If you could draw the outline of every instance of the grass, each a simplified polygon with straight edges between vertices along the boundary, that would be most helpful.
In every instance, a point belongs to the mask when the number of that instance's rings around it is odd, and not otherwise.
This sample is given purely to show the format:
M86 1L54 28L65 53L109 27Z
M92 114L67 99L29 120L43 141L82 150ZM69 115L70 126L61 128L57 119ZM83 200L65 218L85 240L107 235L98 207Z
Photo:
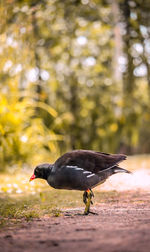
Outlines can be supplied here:
M0 197L0 227L3 227L7 225L16 224L20 223L23 221L29 221L35 218L40 218L46 216L51 216L58 217L62 215L62 210L68 208L84 207L82 200L82 196L83 192L50 189L45 191L39 192L33 195L29 193L27 194L17 195L15 194L10 196L6 194ZM95 198L100 202L105 202L106 199L112 200L119 194L116 192L105 192L107 193L100 192L96 192Z
M42 180L36 180L30 183L29 184L29 179L32 174L32 171L23 171L18 173L12 174L5 174L7 173L0 174L0 227L2 228L9 225L21 223L23 221L29 221L35 218L40 218L44 216L53 216L58 217L62 215L63 209L70 208L83 207L82 196L83 192L78 191L56 190L48 186L46 181ZM150 168L150 156L143 155L141 156L129 157L128 160L123 163L123 167L129 169L133 171L138 168ZM101 203L105 202L109 203L113 202L117 202L121 194L116 191L101 192L100 187L95 190L95 197L94 201Z

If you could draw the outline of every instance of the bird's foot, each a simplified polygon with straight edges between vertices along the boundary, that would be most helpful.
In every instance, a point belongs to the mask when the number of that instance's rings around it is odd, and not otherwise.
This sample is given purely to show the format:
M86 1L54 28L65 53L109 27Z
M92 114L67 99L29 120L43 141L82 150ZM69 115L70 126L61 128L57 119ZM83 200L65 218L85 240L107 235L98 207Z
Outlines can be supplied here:
M92 214L93 215L98 215L98 213L94 212L93 212L89 210L90 211L86 212L84 210L84 215Z
M98 213L90 211L88 212L94 215L98 215Z

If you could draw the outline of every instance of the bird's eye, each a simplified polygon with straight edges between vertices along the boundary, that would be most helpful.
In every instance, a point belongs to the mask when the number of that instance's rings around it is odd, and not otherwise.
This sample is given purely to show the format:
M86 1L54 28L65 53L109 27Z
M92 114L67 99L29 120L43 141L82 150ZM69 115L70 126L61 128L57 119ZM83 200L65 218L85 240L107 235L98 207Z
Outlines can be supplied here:
M36 168L34 172L35 175L38 174L38 169Z

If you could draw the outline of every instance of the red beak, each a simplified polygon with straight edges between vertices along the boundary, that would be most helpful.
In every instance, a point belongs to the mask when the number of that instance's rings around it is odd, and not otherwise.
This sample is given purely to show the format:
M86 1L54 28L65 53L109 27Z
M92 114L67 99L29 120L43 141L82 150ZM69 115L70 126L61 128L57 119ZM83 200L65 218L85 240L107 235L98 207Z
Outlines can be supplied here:
M30 179L29 182L35 179L37 177L33 174Z

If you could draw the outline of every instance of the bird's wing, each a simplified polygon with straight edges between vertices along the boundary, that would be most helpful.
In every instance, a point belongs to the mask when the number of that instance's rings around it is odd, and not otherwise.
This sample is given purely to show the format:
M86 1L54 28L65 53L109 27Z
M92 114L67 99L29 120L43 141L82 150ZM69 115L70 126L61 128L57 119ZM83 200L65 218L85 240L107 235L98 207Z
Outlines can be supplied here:
M114 166L120 162L126 159L126 156L122 154L110 154L99 152L92 151L86 150L78 150L74 151L66 153L58 159L56 161L54 165L55 165L56 169L60 169L65 166L76 166L76 167L84 169L86 171L90 171L94 173L98 173L100 171L110 168Z

